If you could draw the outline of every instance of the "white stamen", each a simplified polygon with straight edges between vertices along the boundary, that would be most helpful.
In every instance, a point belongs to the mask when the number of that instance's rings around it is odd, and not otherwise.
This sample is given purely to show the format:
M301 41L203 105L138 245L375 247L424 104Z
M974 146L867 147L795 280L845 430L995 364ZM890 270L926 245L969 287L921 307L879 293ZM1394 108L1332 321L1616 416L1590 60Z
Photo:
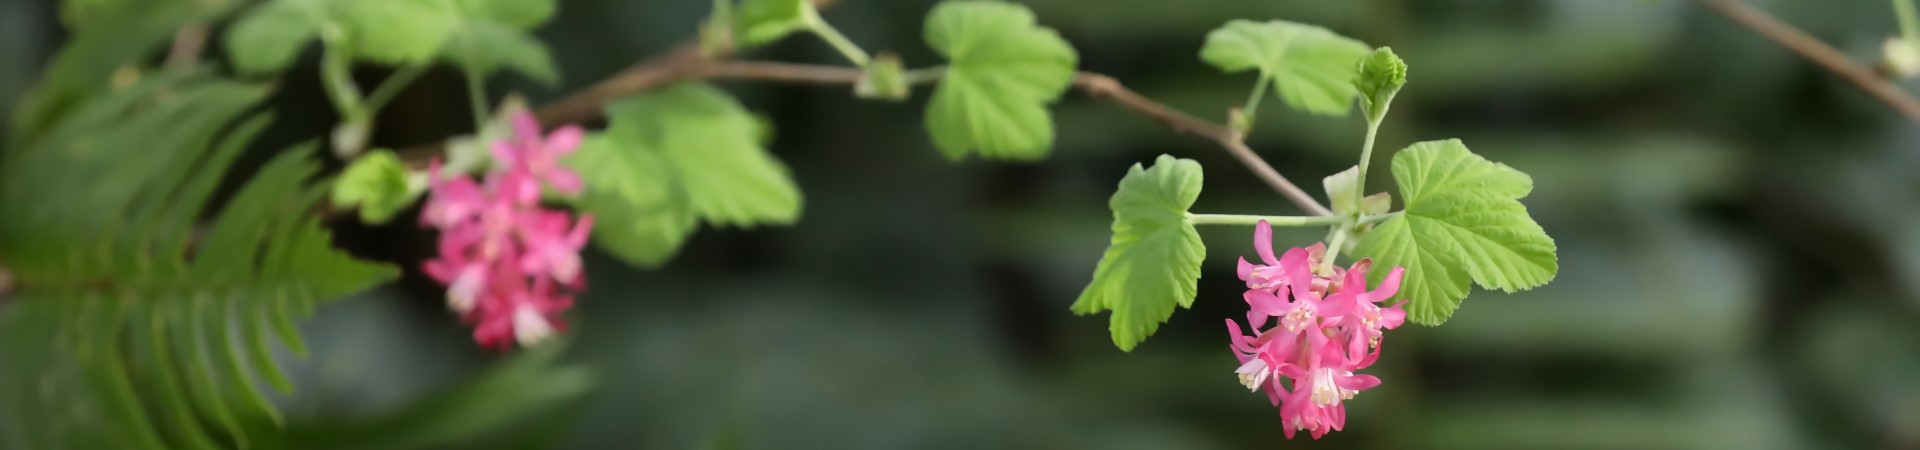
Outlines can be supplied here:
M1260 358L1253 358L1248 361L1238 368L1236 372L1241 384L1246 387L1251 391L1257 391L1260 387L1269 377L1272 371L1266 363Z
M1333 405L1344 399L1350 399L1355 395L1354 391L1341 388L1334 382L1335 372L1333 368L1323 368L1314 371L1312 377L1312 388L1311 399L1313 403L1324 406ZM1343 371L1343 376L1352 376L1351 371Z
M539 343L552 335L553 331L551 325L543 315L533 308L529 307L523 307L516 310L513 318L514 324L514 332L517 340L521 346L526 347Z
M477 302L477 298L484 283L484 271L477 266L472 266L467 269L461 271L460 275L450 284L448 291L448 301L450 309L460 314L465 314L472 310Z

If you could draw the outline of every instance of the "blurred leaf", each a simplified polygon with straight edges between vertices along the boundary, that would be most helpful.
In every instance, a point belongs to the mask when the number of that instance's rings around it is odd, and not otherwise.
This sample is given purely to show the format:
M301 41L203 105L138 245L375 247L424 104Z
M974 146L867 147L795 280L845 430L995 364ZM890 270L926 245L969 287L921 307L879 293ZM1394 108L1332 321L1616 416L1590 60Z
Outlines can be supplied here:
M1276 20L1264 22L1233 20L1209 33L1200 55L1202 60L1228 73L1256 69L1271 80L1277 92L1292 108L1319 115L1344 115L1351 109L1356 90L1351 81L1360 60L1368 54L1370 48L1362 42L1341 36L1319 26Z
M283 70L311 39L322 36L332 45L340 45L354 56L386 64L418 64L441 57L484 75L501 68L512 69L544 83L557 83L558 74L545 46L525 32L551 18L555 10L554 0L271 0L253 9L238 21L226 38L237 68L247 73L268 73Z
M534 80L551 86L560 82L560 76L546 45L524 31L501 24L484 22L472 22L463 25L454 32L449 41L446 53L448 59L459 64L465 65L482 74L491 73L502 68L511 69Z
M926 41L950 61L945 75L928 106L925 123L936 145L952 160L961 160L973 151L992 159L1037 160L1046 156L1053 142L1053 123L1046 106L1060 97L1072 82L1078 56L1069 44L1051 29L1037 26L1032 12L1022 5L982 0L949 0L938 5L927 16Z
M672 256L698 219L711 225L745 227L766 224L786 225L798 221L803 201L785 166L760 146L760 128L754 117L722 91L702 83L685 83L622 100L608 106L609 129L593 136L569 162L589 184L577 203L601 221L594 231L596 240L610 251L636 265L653 268Z
M306 349L291 321L309 314L315 303L359 291L396 275L391 268L359 261L329 247L330 235L310 213L326 189L304 184L318 169L311 143L273 158L220 210L209 229L197 226L225 172L268 118L244 116L269 92L264 86L221 81L192 73L161 73L116 94L88 101L33 146L12 151L0 179L0 209L11 211L0 225L0 248L18 280L18 295L0 315L0 389L34 394L9 397L6 414L29 422L31 448L223 448L246 445L245 424L280 421L279 412L258 392L256 376L285 392L292 387L272 357L272 338L300 356Z
M808 26L807 19L816 13L810 0L745 0L734 13L734 23L736 38L741 46L746 47L756 46L775 41L796 31L805 30Z
M324 5L317 0L277 0L260 5L234 23L226 36L227 47L236 69L244 73L269 73L284 70L310 41L318 36L320 29L329 19Z
M1200 193L1203 175L1198 162L1161 155L1148 170L1137 164L1132 167L1109 202L1114 215L1112 242L1096 268L1093 279L1070 308L1077 314L1085 315L1111 309L1110 330L1114 343L1123 350L1129 350L1149 336L1172 315L1175 305L1189 308L1196 294L1205 247L1193 226L1186 221L1187 210Z
M69 113L71 109L93 97L113 92L124 86L112 86L112 80L118 77L135 81L141 75L138 64L155 50L169 42L179 28L189 24L210 19L216 12L192 2L169 2L141 2L93 20L99 25L78 34L61 48L41 76L39 83L13 110L9 147L16 149L26 147Z
M1388 220L1363 237L1355 255L1375 258L1377 267L1406 267L1400 297L1408 301L1409 317L1420 324L1435 325L1445 322L1467 295L1470 281L1484 288L1511 292L1540 286L1551 280L1558 271L1555 242L1534 222L1518 199L1532 191L1532 180L1526 174L1471 153L1459 140L1419 142L1395 155L1392 169L1406 203L1402 215ZM1371 274L1372 282L1379 282L1389 271Z
M449 10L444 0L334 0L336 20L350 30L346 41L355 57L388 64L425 63L439 54L459 24L460 18L457 11ZM282 1L314 1L310 0L277 0Z
M214 16L242 3L247 0L60 0L60 17L66 25L76 30L91 31L113 26L114 19L131 11L137 12L147 8L186 8L199 10L206 14L205 18L210 19Z
M446 47L442 52L448 60L481 75L490 74L499 69L511 69L547 85L558 84L560 77L546 45L527 32L550 19L555 9L555 0L460 0L449 19L453 24Z
M302 424L294 423L260 447L268 449L297 450L345 449L364 450L434 448L458 444L463 448L488 447L501 443L500 433L523 419L561 413L559 409L589 393L596 383L592 375L585 367L558 367L555 362L566 345L543 345L527 349L470 380L395 411L370 419Z

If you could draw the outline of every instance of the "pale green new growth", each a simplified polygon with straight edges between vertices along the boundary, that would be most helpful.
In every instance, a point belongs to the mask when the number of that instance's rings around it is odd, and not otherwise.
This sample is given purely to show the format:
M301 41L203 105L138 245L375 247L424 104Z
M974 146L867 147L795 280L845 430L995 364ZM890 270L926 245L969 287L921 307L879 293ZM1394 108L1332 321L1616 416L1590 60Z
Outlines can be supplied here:
M1336 216L1349 216L1357 213L1361 203L1358 167L1354 166L1330 176L1323 178L1323 187L1330 201L1330 208Z
M945 75L928 105L925 124L936 146L952 160L963 159L972 152L987 158L1030 161L1046 157L1054 139L1052 120L1046 106L1059 98L1072 83L1078 56L1070 45L1051 29L1037 26L1032 12L1022 5L982 0L953 0L941 3L927 16L926 42L950 61Z
M384 224L396 214L410 205L425 187L410 180L410 174L399 157L386 149L377 149L354 160L343 172L332 188L331 201L334 206L357 208L362 222L370 224Z
M784 225L797 221L802 209L801 195L784 165L761 147L759 124L753 116L722 91L702 83L684 83L610 104L606 113L610 124L606 131L592 135L566 163L578 170L588 186L577 201L583 211L595 215L594 240L607 250L638 266L656 267L670 258L700 220L715 226L749 227L763 224Z
M1202 168L1196 161L1161 155L1151 168L1132 167L1108 203L1114 215L1111 244L1099 262L1092 280L1070 308L1077 314L1092 314L1111 310L1110 331L1114 343L1123 350L1129 350L1150 335L1172 315L1175 306L1190 307L1196 295L1201 263L1205 256L1205 247L1195 229L1187 220L1187 210L1200 194L1203 178Z
M1407 300L1409 317L1420 324L1437 325L1445 321L1467 295L1470 282L1485 288L1510 292L1534 288L1550 281L1558 271L1555 242L1534 222L1518 199L1527 195L1533 186L1529 176L1503 164L1491 162L1470 152L1459 140L1420 142L1396 154L1392 169L1406 203L1402 214L1378 225L1356 249L1356 256L1375 258L1375 267L1405 266L1406 272L1398 298ZM1372 272L1373 282L1378 282L1388 271Z
M1360 62L1353 83L1358 91L1362 110L1367 115L1370 122L1377 122L1381 120L1394 96L1407 81L1407 66L1388 46L1376 49Z
M1319 115L1344 115L1351 109L1356 91L1351 82L1356 64L1371 49L1362 42L1341 36L1319 26L1276 20L1261 22L1234 20L1210 32L1200 54L1202 60L1228 73L1257 69L1264 79L1269 79L1280 97L1292 108Z

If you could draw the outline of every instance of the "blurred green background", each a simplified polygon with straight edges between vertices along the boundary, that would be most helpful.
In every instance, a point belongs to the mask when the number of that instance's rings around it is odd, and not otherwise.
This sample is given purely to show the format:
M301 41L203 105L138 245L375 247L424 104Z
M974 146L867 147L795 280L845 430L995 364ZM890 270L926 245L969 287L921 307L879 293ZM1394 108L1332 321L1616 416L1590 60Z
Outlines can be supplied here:
M1213 145L1075 93L1056 107L1059 144L1044 164L947 163L919 127L926 90L904 105L855 100L845 88L741 83L723 85L778 125L772 150L790 164L807 199L803 222L792 228L701 230L664 271L636 271L602 255L589 256L591 290L571 316L575 333L563 359L591 371L598 384L583 399L534 414L485 443L532 448L995 448L1792 449L1920 449L1920 176L1920 129L1809 63L1691 3L1675 0L1024 0L1079 49L1083 69L1111 74L1147 96L1216 121L1247 93L1254 76L1219 74L1196 59L1206 32L1230 19L1282 19L1320 24L1375 45L1392 45L1412 68L1380 138L1382 160L1412 142L1459 136L1476 152L1530 173L1537 190L1524 201L1560 247L1561 275L1544 289L1516 294L1476 292L1445 327L1395 330L1384 361L1369 370L1386 382L1351 401L1347 429L1322 440L1283 442L1275 408L1236 384L1221 319L1243 313L1233 257L1252 254L1248 228L1203 228L1210 251L1198 300L1130 354L1108 341L1106 317L1075 317L1067 311L1106 245L1110 216L1104 204L1127 167L1164 153L1200 160L1208 174L1198 212L1296 214L1295 209ZM414 271L402 283L330 305L304 325L314 357L290 363L301 391L282 400L296 420L349 420L395 409L499 364L499 356L478 350L443 305L436 287ZM539 103L591 83L696 33L706 0L563 0L558 18L541 30L567 77L559 88L496 78L493 95L520 92ZM1363 119L1305 117L1273 102L1250 144L1302 186L1352 164L1364 130ZM1779 0L1752 2L1865 62L1897 28L1888 3L1876 0ZM0 0L0 104L13 105L65 37L54 0ZM376 145L413 146L467 130L463 80L440 70L413 86L383 117ZM868 51L895 50L913 67L939 62L920 40L926 0L846 0L824 15ZM318 86L312 51L282 82L272 140L295 142L323 134L335 120ZM361 255L415 265L431 252L431 236L404 221L381 229L339 222L339 244ZM746 58L839 64L830 47L798 35ZM1320 233L1281 233L1281 243L1305 246ZM368 86L389 69L367 66L355 73Z

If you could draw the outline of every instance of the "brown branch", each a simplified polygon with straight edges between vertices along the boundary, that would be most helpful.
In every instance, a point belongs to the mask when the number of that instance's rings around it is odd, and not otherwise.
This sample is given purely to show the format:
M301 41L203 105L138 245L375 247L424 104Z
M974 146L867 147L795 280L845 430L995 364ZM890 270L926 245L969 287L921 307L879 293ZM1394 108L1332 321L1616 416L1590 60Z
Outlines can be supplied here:
M1242 134L1226 126L1192 116L1140 95L1124 87L1118 80L1105 75L1082 71L1074 78L1074 84L1092 97L1110 100L1128 109L1156 120L1178 132L1193 134L1213 140L1219 144L1263 181L1308 213L1325 216L1333 214L1312 196L1287 179L1246 145Z
M1876 73L1873 69L1853 62L1843 53L1788 24L1738 0L1692 0L1696 3L1715 11L1733 22L1760 34L1789 49L1857 87L1906 116L1910 120L1920 124L1920 103L1897 85Z

